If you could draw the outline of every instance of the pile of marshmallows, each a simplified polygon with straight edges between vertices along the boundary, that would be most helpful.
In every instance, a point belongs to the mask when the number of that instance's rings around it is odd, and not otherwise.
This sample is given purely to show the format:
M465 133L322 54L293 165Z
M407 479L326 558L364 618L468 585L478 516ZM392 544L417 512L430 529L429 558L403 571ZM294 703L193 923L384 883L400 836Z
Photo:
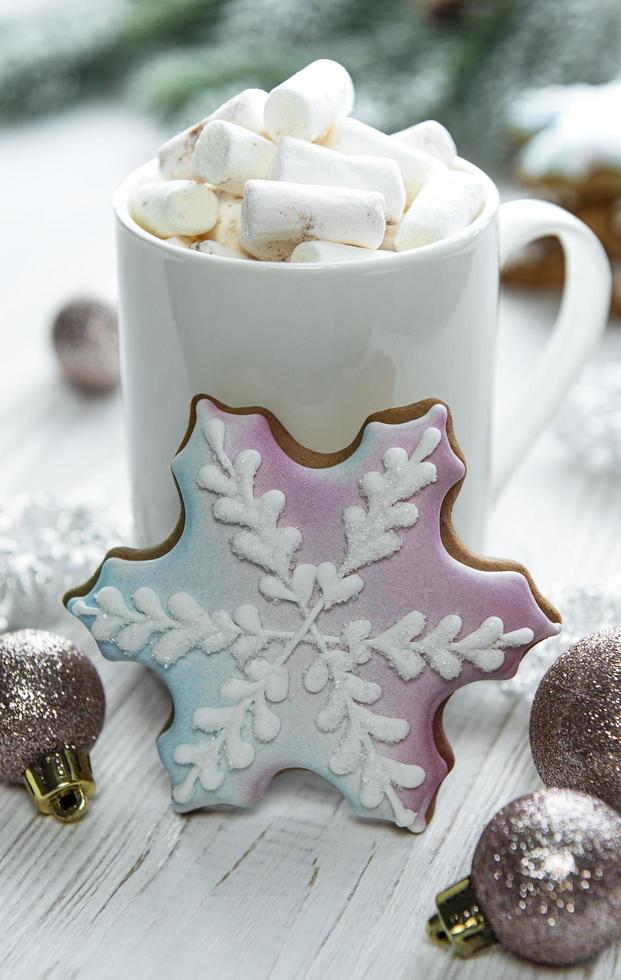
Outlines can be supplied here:
M159 151L159 179L138 183L131 192L129 205L133 218L145 230L172 243L214 256L292 262L333 262L386 257L387 251L404 251L442 240L468 226L483 208L484 190L478 177L453 168L457 149L448 131L440 123L429 120L389 136L349 116L354 104L354 86L346 69L332 60L317 60L268 93L249 88L225 103L204 120L162 144Z

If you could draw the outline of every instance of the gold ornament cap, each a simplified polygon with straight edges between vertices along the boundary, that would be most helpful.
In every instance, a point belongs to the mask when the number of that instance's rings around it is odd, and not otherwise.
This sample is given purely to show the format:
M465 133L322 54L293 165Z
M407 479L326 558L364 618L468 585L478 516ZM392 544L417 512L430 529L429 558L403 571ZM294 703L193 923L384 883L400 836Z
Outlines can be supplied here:
M64 747L56 752L39 760L24 771L23 779L37 809L43 814L51 814L64 823L74 822L82 818L88 807L88 799L96 791L88 753Z
M437 913L430 918L427 925L427 934L435 944L445 949L450 948L461 958L468 958L496 943L497 939L479 906L470 877L466 877L436 895Z

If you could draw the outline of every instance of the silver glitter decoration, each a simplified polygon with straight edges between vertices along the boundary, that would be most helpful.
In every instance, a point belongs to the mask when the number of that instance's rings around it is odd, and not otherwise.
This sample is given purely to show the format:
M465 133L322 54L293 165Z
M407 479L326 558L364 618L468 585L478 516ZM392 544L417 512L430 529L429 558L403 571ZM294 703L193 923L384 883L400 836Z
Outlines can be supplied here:
M530 717L530 737L533 760L545 785L566 787L591 793L621 811L621 627L585 637L563 654L546 673L536 693Z
M0 636L0 779L11 782L21 782L25 769L64 746L87 752L91 749L102 727L105 708L105 698L99 675L87 657L65 638L44 631L22 630Z
M614 580L605 586L593 583L574 587L551 590L551 601L559 610L563 620L561 633L537 645L523 660L515 677L500 683L499 688L508 698L522 698L531 701L544 674L560 655L584 636L605 629L621 625L621 580Z
M621 363L614 362L585 369L565 400L556 425L556 430L572 459L578 458L590 473L621 476Z
M115 388L118 384L120 375L118 330L116 313L110 305L99 300L86 298L71 301L60 310L53 323L53 345L65 377L79 388L103 391Z
M485 828L475 851L472 870L473 885L482 910L500 942L517 954L540 963L569 965L589 959L618 937L621 912L621 816L600 800L567 789L546 789L517 799L499 811Z
M19 495L10 501L0 502L0 629L13 629L23 626L44 626L55 622L61 613L60 597L70 588L80 584L92 575L111 546L128 542L128 520L93 497L72 500L60 495L41 493L34 495Z

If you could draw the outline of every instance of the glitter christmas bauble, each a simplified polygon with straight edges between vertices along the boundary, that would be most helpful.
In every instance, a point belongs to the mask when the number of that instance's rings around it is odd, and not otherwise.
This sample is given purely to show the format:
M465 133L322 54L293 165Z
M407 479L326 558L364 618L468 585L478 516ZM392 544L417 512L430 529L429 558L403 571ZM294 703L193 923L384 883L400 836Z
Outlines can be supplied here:
M621 626L585 637L560 656L545 674L536 693L530 718L530 736L533 758L540 776L547 785L566 787L591 793L621 811Z
M541 963L567 965L587 960L617 938L621 913L621 816L605 803L585 794L565 789L547 789L517 799L499 811L485 828L475 851L472 869L472 881L481 909L499 941L516 954Z
M116 313L110 305L98 300L84 298L67 303L58 313L53 324L53 345L64 374L71 383L81 388L93 390L108 390L117 386L119 379L119 350L117 320Z
M105 698L99 675L87 657L65 638L45 631L27 629L0 635L0 779L11 782L21 782L26 769L35 765L41 759L65 747L87 753L93 745L102 727L105 707Z

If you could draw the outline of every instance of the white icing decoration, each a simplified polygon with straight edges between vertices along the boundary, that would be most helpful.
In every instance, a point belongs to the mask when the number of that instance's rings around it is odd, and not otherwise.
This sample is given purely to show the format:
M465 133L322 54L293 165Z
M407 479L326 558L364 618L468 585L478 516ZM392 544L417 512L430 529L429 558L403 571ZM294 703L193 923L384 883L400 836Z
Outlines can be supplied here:
M177 745L173 757L178 764L188 764L193 766L184 781L173 788L173 797L177 803L186 803L192 798L197 780L207 790L216 790L224 781L227 770L245 769L253 763L255 756L254 746L244 738L245 726L251 725L253 735L259 742L272 742L280 731L280 718L268 707L268 701L276 703L285 700L289 690L289 678L287 670L282 667L274 667L265 660L255 659L248 673L254 678L248 681L234 676L223 683L220 695L235 702L231 707L214 708L204 707L195 711L192 718L193 727L215 736L211 741L190 745Z
M483 622L480 627L460 640L456 639L462 628L462 618L454 614L446 616L424 636L420 639L426 624L425 616L420 612L415 611L408 614L387 630L375 637L371 637L372 624L363 620L350 625L349 629L358 628L358 635L352 640L345 636L345 642L356 650L359 664L369 660L372 651L381 653L404 680L412 680L422 672L427 664L447 681L460 675L465 659L487 673L497 670L504 662L504 649L524 646L532 642L534 635L531 629L525 628L505 634L502 620L497 617L490 617Z
M384 756L377 750L376 741L391 744L400 742L409 735L410 725L405 719L388 717L369 711L364 705L376 703L382 695L382 688L377 683L366 681L353 672L357 667L356 656L337 648L315 659L305 674L304 683L309 693L320 693L330 683L330 692L327 702L317 716L316 723L321 732L335 732L341 730L342 736L340 743L329 759L330 769L337 775L360 774L359 800L362 806L370 809L378 807L385 797L391 805L397 826L411 826L417 814L404 807L394 787L416 788L425 780L425 770L417 765L402 763Z
M294 554L301 544L302 536L298 528L277 526L285 504L285 495L279 490L266 491L259 499L254 497L254 478L261 463L261 456L256 450L246 450L239 453L233 465L223 449L224 426L220 419L211 419L204 425L204 434L213 451L220 468L212 464L201 468L198 480L199 486L218 495L213 507L214 517L221 522L240 526L247 529L236 534L231 541L232 550L240 557L252 562L283 579L287 579Z
M356 572L371 563L392 556L401 546L400 530L414 526L420 514L410 498L437 479L436 465L427 460L442 439L439 429L427 427L411 457L403 448L390 448L383 457L384 472L368 472L360 479L360 491L367 505L348 507L344 514L346 552L339 569L331 562L293 564L303 538L298 528L279 524L287 500L281 490L270 490L255 498L254 481L262 460L257 450L242 450L232 462L225 449L226 427L220 418L206 420L203 430L214 460L200 468L198 485L216 496L212 506L214 519L237 528L230 542L233 553L267 572L258 579L258 591L266 600L287 602L297 610L301 622L297 629L281 630L265 626L258 608L248 603L238 606L231 616L222 609L209 614L190 596L181 592L169 598L166 610L153 590L143 587L134 592L131 607L116 588L107 586L92 595L93 606L80 599L73 606L74 614L92 618L91 631L96 640L111 644L130 656L148 647L155 661L167 667L194 649L211 655L228 649L236 672L225 679L220 688L221 707L199 707L192 716L192 726L208 735L208 739L175 747L174 762L191 767L185 779L173 788L174 799L182 805L192 800L197 782L208 792L220 788L228 770L247 769L255 760L255 744L272 742L280 732L281 720L271 706L288 698L290 677L285 663L302 644L316 653L303 676L304 687L311 695L326 691L328 697L315 718L318 731L341 735L327 762L334 775L356 775L359 779L359 801L364 808L375 809L386 800L399 826L412 826L417 815L401 803L398 788L416 788L426 776L420 765L400 762L381 753L377 746L401 743L410 734L407 720L376 713L368 708L382 698L382 686L360 677L360 667L378 653L404 682L414 680L428 667L448 681L460 675L466 660L488 673L503 664L505 648L530 644L534 634L528 627L505 634L502 620L492 616L461 640L462 617L449 614L428 629L425 614L414 610L376 636L371 622L361 619L345 624L338 636L320 630L321 614L339 604L346 604L364 589L364 580Z
M423 434L416 449L410 458L402 448L389 449L383 459L385 474L373 471L364 475L360 481L360 491L367 501L367 510L360 506L347 507L344 513L345 534L347 541L347 554L339 573L344 574L393 554L401 547L401 540L396 530L413 526L419 517L417 507L412 503L403 503L437 478L435 464L423 461L434 451L442 436L437 428L429 427Z
M92 594L96 606L89 606L82 600L76 601L72 610L76 616L94 617L90 629L95 641L113 644L126 655L136 655L149 644L154 659L163 666L168 667L193 649L209 654L220 652L230 647L240 630L226 612L219 610L210 615L187 593L177 593L168 600L168 614L154 591L146 587L139 588L132 597L133 607L128 606L119 590L109 585Z

